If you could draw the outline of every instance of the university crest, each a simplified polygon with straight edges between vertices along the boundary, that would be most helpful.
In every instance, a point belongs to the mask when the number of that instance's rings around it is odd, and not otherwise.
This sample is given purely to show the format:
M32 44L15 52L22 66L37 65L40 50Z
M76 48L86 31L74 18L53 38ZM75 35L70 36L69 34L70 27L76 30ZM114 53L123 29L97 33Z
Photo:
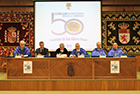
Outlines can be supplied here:
M122 28L118 30L119 34L119 41L123 44L127 44L130 40L130 29L126 29L129 27L129 24L123 22L123 23L118 24L118 27Z

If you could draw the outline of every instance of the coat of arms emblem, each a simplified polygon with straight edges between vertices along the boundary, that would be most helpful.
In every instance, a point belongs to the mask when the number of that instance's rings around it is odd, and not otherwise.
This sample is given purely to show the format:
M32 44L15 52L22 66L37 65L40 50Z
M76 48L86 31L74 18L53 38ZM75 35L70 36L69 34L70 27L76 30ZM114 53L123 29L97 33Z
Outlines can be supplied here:
M129 25L128 23L123 23L125 22L118 24L118 27L122 28L120 29L119 30L119 41L123 44L127 44L130 40L130 29L126 29L130 26Z
M74 67L74 63L71 62L66 65L68 65L67 70L67 72L68 76L73 77L71 76L75 76Z
M10 27L6 30L10 31L8 33L8 42L11 43L15 43L16 41L16 32L14 31L18 30L14 27Z

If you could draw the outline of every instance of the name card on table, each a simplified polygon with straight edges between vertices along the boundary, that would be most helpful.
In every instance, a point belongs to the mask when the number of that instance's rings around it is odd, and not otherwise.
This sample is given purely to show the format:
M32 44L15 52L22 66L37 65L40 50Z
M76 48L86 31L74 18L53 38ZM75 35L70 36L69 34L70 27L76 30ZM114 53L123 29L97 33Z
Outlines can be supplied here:
M32 61L23 61L23 73L26 74L30 73L31 75L32 71Z
M110 73L120 73L120 61L110 61Z
M37 58L44 58L44 55L39 56L41 55L37 55L36 59Z
M67 54L60 54L62 55L58 54L55 56L58 58L66 58L67 56Z
M127 55L121 55L121 58L127 58Z
M21 58L21 56L15 56L15 58Z
M84 58L85 56L84 55L80 55L80 56L77 57L79 58Z
M106 58L106 56L104 55L99 55L100 58Z

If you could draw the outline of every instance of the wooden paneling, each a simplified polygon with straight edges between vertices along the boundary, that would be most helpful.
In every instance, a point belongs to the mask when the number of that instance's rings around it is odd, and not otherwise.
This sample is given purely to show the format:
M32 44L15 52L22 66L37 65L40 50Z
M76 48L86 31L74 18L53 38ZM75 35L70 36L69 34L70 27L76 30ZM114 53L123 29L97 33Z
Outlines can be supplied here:
M54 78L61 79L67 79L65 78L70 79L75 79L73 78L78 79L86 79L84 78L88 79L92 79L92 74L94 75L94 73L92 73L92 60L91 58L86 59L82 58L84 59L57 59L51 60L50 64L51 64L50 70L51 68L51 72L50 76L51 74L51 79L56 79ZM70 73L73 72L73 76L69 76L69 72ZM73 68L73 70L70 69Z
M73 91L82 90L86 91L93 90L97 90L95 91L100 90L140 90L140 81L138 80L100 80L84 81L76 81L72 80L68 81L64 80L56 81L55 80L51 81L21 81L17 80L19 81L0 81L0 90L20 90L24 91L25 90L29 90L33 91L37 90L42 91L40 90L56 91L64 91L75 90Z
M140 7L136 6L103 6L102 9L102 11L124 11L122 10L129 11L140 11Z
M94 59L95 68L94 71L95 69L94 78L97 79L119 79L117 78L122 79L120 78L124 79L128 79L127 78L131 79L135 79L137 74L136 73L136 58L122 58L124 59L120 58L113 58L115 59L111 58L107 59L107 58L105 59L98 58ZM110 73L111 69L110 71L110 61L119 61L120 63L120 73Z
M102 0L102 11L123 11L125 8L125 11L140 11L140 4L139 0ZM11 12L12 9L13 11L14 12L33 12L33 6L32 8L33 4L33 0L0 0L0 7L1 5L0 10L2 12ZM21 6L21 7L17 7L17 6ZM28 7L25 7L26 5ZM8 6L6 7L3 6ZM12 7L9 6L14 6ZM24 7L22 7L23 5Z
M102 0L102 4L104 5L105 4L110 5L115 4L120 5L124 4L122 5L126 4L124 5L131 5L129 4L133 5L136 4L140 4L140 1L138 0Z
M45 58L41 59L35 58L25 58L21 59L13 58L8 58L7 61L7 78L10 79L24 79L22 78L31 79L39 79L37 78L46 79L90 79L94 78L94 73L91 72L95 72L91 70L94 69L92 66L93 59L91 58L62 58L64 59L56 58ZM23 61L32 61L33 67L33 73L31 74L24 74L23 71Z
M136 56L137 58L137 64L136 62L137 66L137 71L140 72L140 56Z
M124 11L122 10L129 11L140 11L140 1L138 0L102 0L102 11Z
M6 62L6 56L0 56L0 72L6 72L6 66L2 66L4 65L2 64Z
M13 78L20 79L28 79L26 78L31 79L48 79L49 72L48 67L48 60L36 59L30 59L32 60L28 59L12 59L14 60L7 59L7 78L10 79L15 79ZM32 63L33 65L32 64L33 69L31 74L24 74L23 71L23 61L32 61Z
M12 12L10 11L17 12L33 12L33 8L31 7L0 7L0 12Z
M35 58L23 58L19 59L15 58L7 58L7 78L13 79L17 79L20 78L20 79L24 78L31 79L29 78L35 79L39 78L54 79L95 79L107 79L105 78L112 79L136 79L136 58L45 58L41 59ZM118 74L111 74L110 71L110 61L113 61L111 60L116 60L120 61L120 73ZM33 73L31 74L24 74L23 71L23 61L32 61L33 67Z
M0 6L3 5L7 5L5 6L9 5L13 5L11 6L16 5L33 5L33 0L0 0Z
M12 12L10 11L15 12L33 12L34 8L33 0L0 0L0 12Z

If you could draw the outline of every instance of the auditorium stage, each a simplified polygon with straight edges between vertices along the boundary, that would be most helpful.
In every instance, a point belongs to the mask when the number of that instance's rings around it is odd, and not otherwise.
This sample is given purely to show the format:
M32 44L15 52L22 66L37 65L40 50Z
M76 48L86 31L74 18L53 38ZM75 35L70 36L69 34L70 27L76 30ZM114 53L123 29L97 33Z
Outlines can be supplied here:
M107 90L111 91L114 90L118 91L117 90L125 91L123 90L140 90L140 72L138 72L137 75L137 79L6 79L6 73L0 73L0 90L3 91L8 90L17 91L21 90L20 91L53 91L88 91Z

